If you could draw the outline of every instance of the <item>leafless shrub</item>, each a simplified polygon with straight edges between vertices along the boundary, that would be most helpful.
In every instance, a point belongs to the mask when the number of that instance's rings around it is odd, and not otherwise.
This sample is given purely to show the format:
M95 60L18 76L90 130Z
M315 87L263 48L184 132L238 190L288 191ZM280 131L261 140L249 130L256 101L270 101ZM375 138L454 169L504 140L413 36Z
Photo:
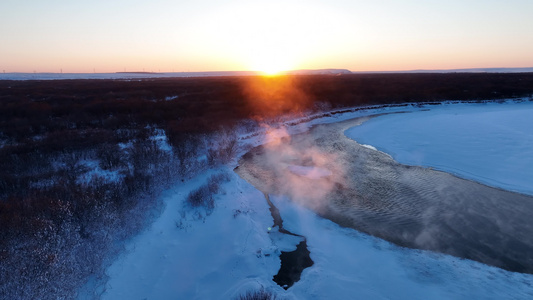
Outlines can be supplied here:
M271 292L267 291L263 288L259 289L261 290L253 291L249 291L242 295L241 295L235 299L238 300L274 300L278 297Z
M210 192L210 187L207 185L203 185L198 188L190 192L186 199L188 204L192 207L196 208L199 207L203 207L207 208L214 207L214 203L213 196Z
M209 138L207 154L208 162L211 166L219 164L223 164L228 162L234 157L237 150L237 137L235 133L233 128L224 127L220 129Z
M214 195L220 192L220 184L224 182L228 182L230 178L229 174L223 172L209 176L205 184L196 189L191 191L186 198L186 202L189 207L197 209L202 207L208 215L214 210L215 204Z

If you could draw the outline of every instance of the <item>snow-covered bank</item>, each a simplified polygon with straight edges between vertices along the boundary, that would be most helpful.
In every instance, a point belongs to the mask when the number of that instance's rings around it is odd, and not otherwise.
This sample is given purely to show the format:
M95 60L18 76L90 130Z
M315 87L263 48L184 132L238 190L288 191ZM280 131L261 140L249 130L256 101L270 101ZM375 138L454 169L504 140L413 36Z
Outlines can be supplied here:
M109 277L102 299L230 299L236 296L247 286L254 287L260 284L268 286L279 268L279 255L274 252L278 249L269 237L267 228L272 225L272 220L262 193L258 191L234 174L231 175L231 183L222 186L223 192L216 196L216 208L211 215L204 218L198 218L196 212L184 207L184 200L188 193L203 183L209 174L203 174L166 192L164 196L166 207L161 216L145 231L130 242L126 252L106 271ZM289 246L283 246L284 251Z
M369 144L381 151L390 154L398 162L410 165L427 166L454 174L467 179L472 179L485 184L509 190L533 195L533 124L533 102L499 104L495 103L480 105L447 105L409 114L391 114L372 119L359 126L353 127L344 134L362 144Z
M199 176L190 183L168 191L165 197L167 207L159 219L142 234L132 241L127 252L108 269L109 280L106 285L102 299L233 299L247 291L263 287L284 299L350 299L354 297L363 299L528 299L533 296L532 275L513 273L471 261L425 251L405 249L348 228L343 228L281 197L272 197L283 218L285 227L292 232L306 236L314 265L304 270L301 279L286 291L272 281L280 266L279 252L293 250L300 239L277 233L275 228L269 233L268 229L273 222L263 195L244 180L233 174L232 181L222 187L226 192L217 196L217 206L213 213L202 221L189 216L184 226L177 228L176 221L183 216L180 212L186 194L201 183L205 176Z

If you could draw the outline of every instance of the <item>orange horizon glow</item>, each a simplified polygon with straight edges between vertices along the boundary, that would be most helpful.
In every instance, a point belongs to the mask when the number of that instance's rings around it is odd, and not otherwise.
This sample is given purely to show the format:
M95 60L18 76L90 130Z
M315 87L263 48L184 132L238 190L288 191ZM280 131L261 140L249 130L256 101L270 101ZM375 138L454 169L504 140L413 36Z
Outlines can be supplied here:
M280 75L274 75L270 76L251 76L242 82L242 89L244 97L248 100L247 104L251 110L259 114L253 118L260 120L265 117L278 116L284 113L303 114L308 108L313 99L303 90L301 84L298 79L292 76Z
M246 1L241 0L176 2L161 0L150 2L102 1L57 3L29 0L25 1L4 1L0 3L0 34L3 38L0 50L0 72L73 73L158 72L259 71L266 75L278 74L282 71L304 69L347 69L351 71L391 71L482 68L518 68L533 67L533 36L530 31L533 21L529 14L533 9L533 0L514 0L512 5L502 2L481 3L452 0L440 3L389 0L371 1L312 0L305 3L296 0Z

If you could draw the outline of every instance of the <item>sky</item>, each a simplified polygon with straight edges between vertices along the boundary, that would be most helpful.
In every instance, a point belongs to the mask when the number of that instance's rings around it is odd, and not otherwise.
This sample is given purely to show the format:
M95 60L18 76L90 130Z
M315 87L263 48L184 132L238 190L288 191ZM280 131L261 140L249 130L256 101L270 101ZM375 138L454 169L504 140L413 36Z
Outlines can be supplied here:
M248 70L270 72L295 69L341 68L353 71L392 71L397 70L516 67L533 67L533 0L402 0L310 0L306 1L204 0L113 0L1 0L0 5L0 72L51 72L78 73L134 71L160 72L227 71Z

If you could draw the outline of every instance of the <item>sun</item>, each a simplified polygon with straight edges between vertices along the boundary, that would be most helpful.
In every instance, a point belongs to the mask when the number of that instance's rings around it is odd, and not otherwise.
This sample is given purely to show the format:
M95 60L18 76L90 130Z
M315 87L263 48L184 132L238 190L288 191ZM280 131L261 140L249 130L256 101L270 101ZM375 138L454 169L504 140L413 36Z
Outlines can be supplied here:
M317 16L322 15L325 10L321 7L310 5L305 6L287 3L292 1L270 0L272 1L251 1L247 4L235 6L227 9L226 13L218 15L225 15L224 19L220 19L220 23L225 25L216 31L221 34L216 39L219 43L218 51L226 54L221 57L226 57L244 70L255 71L265 75L277 75L284 72L303 68L311 63L316 64L317 55L322 46L319 37L325 30L324 22L317 20Z
M279 64L274 61L265 61L265 62L261 64L257 64L257 65L254 69L264 75L271 76L278 75L282 73L284 71L289 71L286 67L281 64Z
M272 76L279 75L282 71L286 71L284 70L279 68L273 67L268 67L267 65L267 67L260 69L259 72L260 72L264 75L268 76Z
M295 65L295 60L290 58L292 57L286 53L282 53L279 49L263 48L262 51L257 51L251 60L251 69L259 72L263 74L268 76L279 75L285 71L288 71L293 69Z

